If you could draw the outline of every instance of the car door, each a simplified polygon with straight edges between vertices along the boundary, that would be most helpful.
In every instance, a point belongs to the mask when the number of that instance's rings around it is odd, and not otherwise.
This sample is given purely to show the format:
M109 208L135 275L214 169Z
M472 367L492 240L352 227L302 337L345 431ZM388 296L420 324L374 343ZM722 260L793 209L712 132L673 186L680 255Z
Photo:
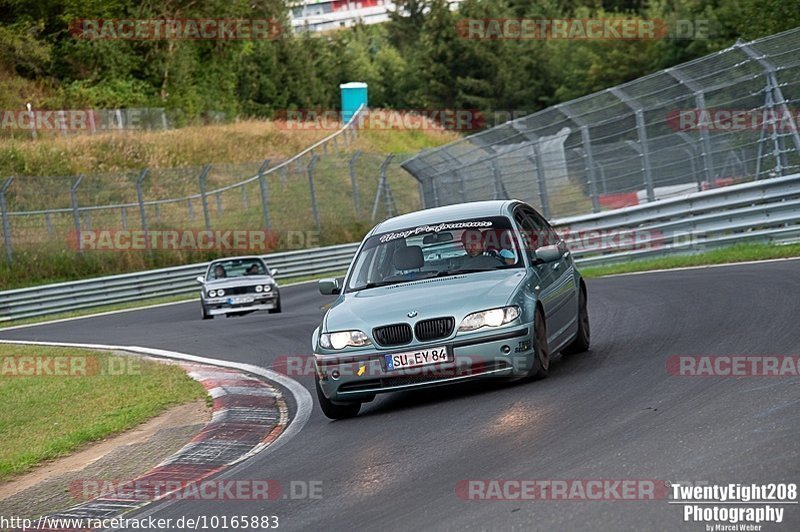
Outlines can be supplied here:
M557 295L555 291L556 280L555 269L542 267L545 265L537 265L535 261L535 250L539 245L541 233L535 225L534 219L521 205L515 211L514 218L521 232L523 251L529 258L530 268L530 273L527 280L529 293L536 293L544 309L545 316L550 317L556 310L558 306ZM548 322L548 343L554 338L553 334L557 329L551 329Z
M560 344L566 338L570 337L577 322L577 293L575 287L575 270L566 245L554 229L541 215L531 208L524 206L523 211L526 217L530 219L530 223L539 233L538 246L557 245L561 248L563 252L561 257L555 261L537 266L541 270L546 271L550 284L547 296L550 304L545 309L547 320L549 341L553 347Z

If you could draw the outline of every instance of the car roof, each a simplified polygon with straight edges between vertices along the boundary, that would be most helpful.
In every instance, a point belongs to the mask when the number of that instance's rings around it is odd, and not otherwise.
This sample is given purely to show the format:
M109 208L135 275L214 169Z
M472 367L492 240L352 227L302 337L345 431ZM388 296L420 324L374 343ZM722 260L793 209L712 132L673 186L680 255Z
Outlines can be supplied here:
M224 257L213 260L210 264L214 264L219 262L223 262L239 260L250 260L257 259L263 261L265 260L260 256L255 255L253 256L242 256Z
M492 216L503 216L508 215L510 206L519 202L516 200L489 200L456 204L417 211L391 218L377 225L370 233L373 234L402 229L425 224L431 224L459 220Z

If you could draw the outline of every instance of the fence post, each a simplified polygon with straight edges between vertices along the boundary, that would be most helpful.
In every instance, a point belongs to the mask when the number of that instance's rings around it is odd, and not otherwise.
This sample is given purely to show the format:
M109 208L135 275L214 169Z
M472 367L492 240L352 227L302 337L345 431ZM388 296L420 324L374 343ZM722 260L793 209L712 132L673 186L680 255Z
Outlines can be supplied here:
M314 185L313 172L319 158L317 154L313 154L307 168L307 173L310 191L311 203L314 219L317 230L321 230L320 216L318 210Z
M71 187L70 194L73 217L73 222L75 227L77 240L77 247L80 253L83 253L81 234L81 226L77 195L77 190L85 176L81 174L78 177L75 182Z
M709 188L714 188L715 184L713 155L711 147L710 138L707 128L700 128L700 132L703 149L702 155L704 162L706 178L706 182ZM694 95L697 108L701 110L706 110L706 103L703 88L692 79L688 77L678 70L667 68L665 72L687 87Z
M46 212L45 215L45 222L47 233L49 238L52 238L53 234L53 229L51 216L50 212Z
M359 193L356 178L355 166L357 159L361 156L362 152L359 150L357 150L350 159L349 164L350 177L353 196L355 214L357 219L358 219L360 207L359 206Z
M4 243L6 254L6 259L8 263L11 263L13 259L12 239L8 212L5 193L13 182L14 177L8 177L0 189L0 209L2 216L2 224L4 239Z
M222 216L224 214L222 201L221 192L217 192L215 195L215 199L217 212L218 216Z
M550 218L550 211L546 180L544 175L544 171L538 145L538 140L532 142L533 155L528 157L536 168L538 193L541 210L541 214L548 219Z
M798 132L798 124L794 116L786 104L786 100L782 93L775 73L777 69L773 63L765 58L763 54L761 56L746 43L739 41L735 46L741 48L744 53L759 63L764 68L770 87L769 91L773 96L773 101L779 105L783 111L783 115L789 119L791 127L791 133L796 150L800 153L800 132Z
M143 231L147 248L151 251L150 241L148 237L148 231L149 231L142 188L142 183L149 171L146 167L140 173L136 180L135 184L142 231Z
M493 177L494 185L494 199L510 199L507 191L505 188L504 183L502 179L502 175L496 158L492 158L490 163L492 168Z
M455 174L458 180L458 190L461 202L465 202L467 201L466 197L464 176L461 169L456 169Z
M270 159L266 159L262 164L258 172L258 178L261 198L264 229L270 229L270 221L268 201L269 197L268 184L265 177L265 173L270 164Z
M211 231L211 224L206 193L206 178L211 169L211 165L205 165L202 169L198 179L200 188L201 200L204 217L205 227L207 231Z
M31 103L26 103L26 107L30 117L32 139L35 140L37 139L36 123L35 116L33 112Z
M634 112L635 119L640 147L639 152L642 159L642 170L644 178L648 201L651 202L655 201L654 185L652 176L645 122L642 106L618 87L614 87L608 90Z
M585 163L585 171L587 176L590 192L593 212L599 212L600 208L596 184L593 155L589 127L584 120L580 119L564 104L560 104L555 107L576 124L579 126L584 149Z
M382 193L387 195L386 201L389 202L388 196L389 192L386 190L387 180L387 171L388 167L395 155L393 154L389 154L380 167L379 172L380 176L376 193L376 195L371 215L371 220L374 222L376 218L379 201Z
M581 126L581 134L586 156L587 158L586 164L588 171L590 190L593 212L600 212L599 201L596 185L596 179L594 169L594 165L593 154L591 146L591 140L588 126Z

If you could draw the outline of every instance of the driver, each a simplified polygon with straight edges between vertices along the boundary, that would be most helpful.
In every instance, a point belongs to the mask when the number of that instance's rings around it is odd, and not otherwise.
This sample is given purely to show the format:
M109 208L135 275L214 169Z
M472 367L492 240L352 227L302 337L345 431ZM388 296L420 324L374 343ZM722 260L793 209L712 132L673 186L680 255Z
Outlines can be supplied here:
M460 269L493 269L503 265L502 261L496 257L485 254L484 235L480 230L474 229L466 229L461 236L461 242L466 254L461 260Z
M223 266L219 264L217 266L216 264L214 271L215 279L227 278L226 272Z

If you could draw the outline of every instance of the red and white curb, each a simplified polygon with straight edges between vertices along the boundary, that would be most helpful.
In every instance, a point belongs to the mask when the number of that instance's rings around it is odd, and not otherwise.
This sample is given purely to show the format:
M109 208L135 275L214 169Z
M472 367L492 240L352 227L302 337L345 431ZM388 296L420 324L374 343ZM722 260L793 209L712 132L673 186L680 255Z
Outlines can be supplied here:
M184 485L197 483L265 450L278 447L299 431L310 416L311 398L307 390L294 380L263 368L162 350L129 346L0 340L2 343L43 345L125 351L143 355L176 359L189 375L204 386L213 400L212 419L193 439L177 452L147 473L129 482L138 486L155 486ZM161 489L150 492L120 493L99 496L67 510L48 516L54 519L98 519L115 517L170 497L176 490ZM294 397L297 409L294 420L289 424L289 410L280 390L269 382L246 373L255 374L284 386Z

